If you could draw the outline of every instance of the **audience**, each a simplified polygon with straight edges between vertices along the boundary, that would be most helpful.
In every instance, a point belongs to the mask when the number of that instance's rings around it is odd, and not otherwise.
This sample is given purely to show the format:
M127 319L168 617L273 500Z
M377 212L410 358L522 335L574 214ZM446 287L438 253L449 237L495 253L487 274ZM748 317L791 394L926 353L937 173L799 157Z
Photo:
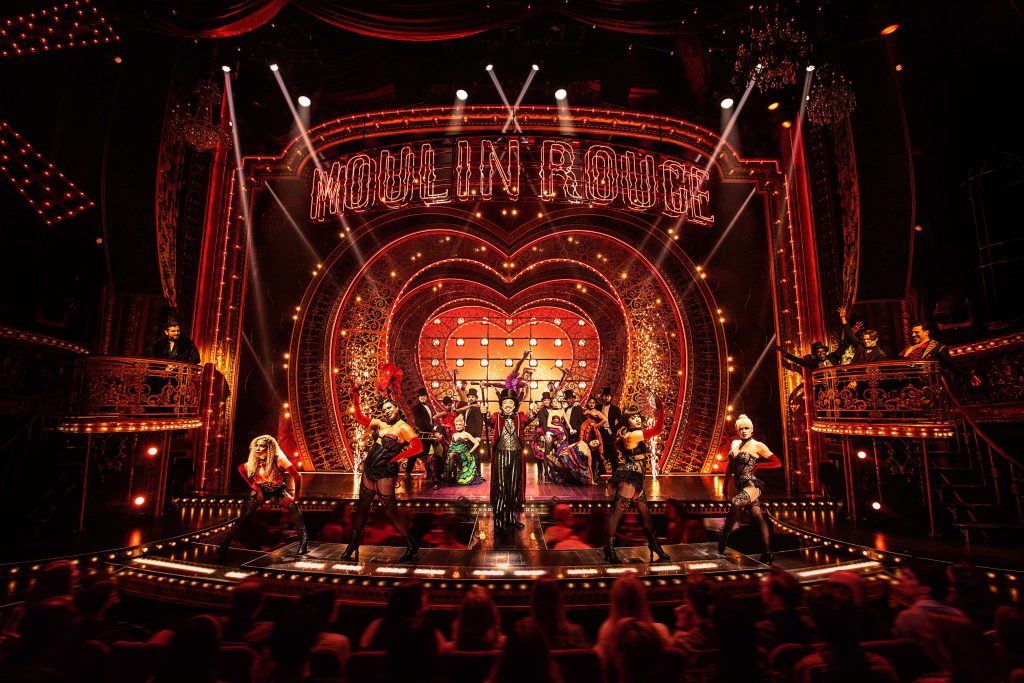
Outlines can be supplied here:
M1007 678L1016 670L1024 679L1024 616L1018 608L1006 605L1002 605L995 612L995 626L996 646L998 663L1002 676Z
M394 638L397 631L405 626L406 621L424 617L426 606L422 583L419 579L411 579L402 583L392 590L383 616L370 623L360 638L359 647L365 650L386 650ZM438 649L445 647L446 642L441 633L434 631Z
M267 647L259 661L253 666L252 683L298 683L306 677L309 654L317 641L318 633L317 629L318 617L316 609L310 604L296 603L288 603L282 616L274 625Z
M630 572L622 575L614 581L610 594L610 606L609 615L601 625L597 637L595 649L603 662L609 662L612 658L617 637L616 629L621 620L630 617L649 623L654 627L666 646L671 644L671 637L666 625L654 622L649 605L645 586L637 577L635 573Z
M615 668L619 673L619 683L645 683L649 681L657 680L657 675L665 648L664 639L652 623L628 616L617 624L617 635L613 655Z
M343 671L346 662L351 651L350 641L346 636L329 631L337 616L336 592L333 588L325 587L308 592L301 597L300 603L312 606L316 611L317 639L312 649L328 652L337 659L339 670Z
M691 573L686 577L685 600L675 611L676 621L675 625L676 629L673 635L674 646L687 653L709 649L715 647L714 631L711 611L717 597L717 590L703 574Z
M994 623L996 605L991 593L984 572L969 563L961 561L952 564L947 571L950 587L946 600L947 604L958 609L982 632L992 630Z
M918 560L902 571L900 579L895 588L895 597L908 607L895 618L893 626L893 637L915 640L922 648L926 648L933 637L934 625L931 618L937 615L943 615L965 620L968 618L960 610L944 603L950 586L945 566L933 562Z
M506 640L504 647L489 676L488 683L521 683L527 681L531 683L562 683L561 673L551 654L549 644L543 633L532 620L524 619L516 623Z
M184 681L199 683L215 683L217 679L218 652L221 640L221 629L217 619L208 615L199 615L189 619L173 633L166 646L160 667L151 683L177 683Z
M811 642L811 628L806 617L799 612L803 595L803 588L792 574L773 566L765 576L761 583L761 599L765 618L756 623L759 644L769 652L779 645L787 643L806 644Z
M665 544L681 544L705 542L710 540L709 534L701 522L690 515L687 509L687 505L681 501L674 499L669 499L665 507L665 514L668 523L665 538Z
M531 619L536 627L544 634L551 648L556 650L580 648L588 648L591 644L583 628L577 624L571 623L567 617L563 598L558 582L545 575L536 579L533 584L531 597L530 616L526 619Z
M487 651L501 649L504 643L505 637L500 631L501 620L497 607L492 598L489 590L483 586L474 586L467 591L460 613L452 627L452 643L447 643L444 649L448 651Z
M443 642L435 628L421 614L412 618L404 620L393 632L393 637L387 646L387 680L399 683L431 683L442 680L439 658L439 647Z
M264 600L262 583L258 578L250 577L241 581L234 587L229 615L221 619L222 636L225 642L244 643L261 646L269 639L273 624L267 621L256 621L255 617L263 607Z

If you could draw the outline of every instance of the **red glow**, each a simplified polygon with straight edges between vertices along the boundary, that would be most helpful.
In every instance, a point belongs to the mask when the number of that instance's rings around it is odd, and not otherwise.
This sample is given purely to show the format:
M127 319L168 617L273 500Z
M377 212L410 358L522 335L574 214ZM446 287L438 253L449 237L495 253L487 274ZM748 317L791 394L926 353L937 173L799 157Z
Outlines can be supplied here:
M867 458L867 454L865 451L861 450L856 453L857 457L862 460Z
M895 23L887 26L881 30L880 34L884 36L894 34L899 28L899 23Z
M136 507L140 507L144 505L148 501L144 495L138 495L133 499L133 503Z
M151 446L146 451L149 456L154 456L158 454L159 450L156 446Z

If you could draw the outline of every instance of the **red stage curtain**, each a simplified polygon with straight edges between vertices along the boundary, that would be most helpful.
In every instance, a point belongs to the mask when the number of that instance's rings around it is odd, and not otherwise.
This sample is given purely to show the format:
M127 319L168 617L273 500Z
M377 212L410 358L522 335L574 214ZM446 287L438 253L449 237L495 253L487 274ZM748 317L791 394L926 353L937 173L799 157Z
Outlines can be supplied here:
M319 19L349 31L373 37L409 41L430 41L454 39L472 35L511 23L525 20L547 8L551 0L540 0L534 3L501 1L495 0L469 3L462 0L353 0L341 4L333 0L293 0L293 5Z
M703 9L704 15L693 13L693 6L673 0L572 0L572 2L553 2L552 9L557 13L585 24L608 30L646 35L674 35L695 33L702 27L706 30L709 11Z
M146 28L172 36L206 38L226 38L246 33L256 29L271 21L289 0L230 0L226 2L211 2L207 0L180 0L172 5L154 3L148 7L145 14Z

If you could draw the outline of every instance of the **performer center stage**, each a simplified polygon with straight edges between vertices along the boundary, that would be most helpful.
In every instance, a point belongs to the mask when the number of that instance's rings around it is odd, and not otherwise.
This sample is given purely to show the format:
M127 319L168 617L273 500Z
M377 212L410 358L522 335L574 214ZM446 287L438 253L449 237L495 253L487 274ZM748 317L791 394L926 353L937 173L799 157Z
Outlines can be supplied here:
M577 526L601 530L612 499L604 486L570 486L538 481L535 468L528 469L526 505L520 519L525 527L508 535L494 534L489 501L489 483L433 489L420 476L400 477L399 507L412 517L414 537L425 542L415 563L398 564L404 546L362 544L357 561L340 559L346 544L317 542L320 519L354 504L360 480L351 474L304 474L301 507L311 530L309 555L295 555L299 543L292 540L265 551L232 548L225 563L216 562L217 546L247 498L243 497L195 496L175 500L183 514L214 519L217 514L230 515L211 526L180 538L156 543L115 561L124 590L149 597L191 601L197 604L226 604L231 585L251 576L260 577L269 595L295 596L319 584L334 585L343 603L384 605L394 584L415 577L424 581L431 607L457 609L469 585L486 584L502 608L522 608L528 604L530 583L536 576L547 575L560 581L570 609L607 604L610 584L617 576L632 570L642 578L654 603L677 603L681 598L686 573L703 572L738 593L755 593L767 565L758 561L762 547L752 527L734 532L724 555L718 555L716 532L730 504L722 495L722 476L672 476L646 479L645 492L656 519L663 514L669 500L710 531L700 542L664 544L669 560L651 563L646 542L624 540L617 548L622 564L606 563L601 546L605 538L569 549L549 549L544 531L553 522L552 511L560 502L571 506ZM817 581L842 568L864 574L870 586L884 576L883 556L873 550L803 533L799 526L773 523L774 564L793 572L800 581ZM776 521L780 513L798 512L827 520L840 513L833 502L768 498L762 504ZM429 547L424 530L434 531L434 520L443 517L456 520L468 534L462 533L456 549ZM486 463L481 474L488 479Z

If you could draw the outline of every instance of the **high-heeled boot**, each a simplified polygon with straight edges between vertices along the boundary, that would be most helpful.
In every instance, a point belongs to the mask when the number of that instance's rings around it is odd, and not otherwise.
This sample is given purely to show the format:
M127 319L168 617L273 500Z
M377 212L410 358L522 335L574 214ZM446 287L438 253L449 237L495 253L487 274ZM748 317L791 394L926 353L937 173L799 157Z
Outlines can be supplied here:
M718 554L724 556L726 553L726 549L729 532L723 531L719 538L717 550Z
M615 547L616 536L609 536L603 549L606 562L614 564L621 564L622 560L616 552Z
M420 549L417 543L410 537L408 537L406 549L402 556L398 560L399 563L407 563L412 562L418 559L418 554Z
M663 549L658 540L653 534L648 534L649 562L663 562L671 559L667 552Z
M300 533L300 543L297 552L298 555L305 555L309 553L308 544L308 536L307 532L305 528L303 528Z
M363 530L353 531L353 536L340 558L342 560L348 560L359 561L359 549Z

